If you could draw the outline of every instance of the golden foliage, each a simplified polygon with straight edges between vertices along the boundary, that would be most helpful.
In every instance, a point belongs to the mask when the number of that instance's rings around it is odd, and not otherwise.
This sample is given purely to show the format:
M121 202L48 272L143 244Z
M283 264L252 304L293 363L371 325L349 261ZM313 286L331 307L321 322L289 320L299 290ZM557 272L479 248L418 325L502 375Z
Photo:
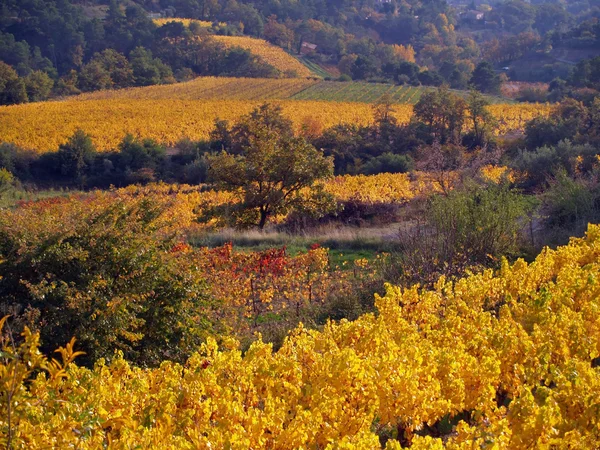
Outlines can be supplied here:
M80 95L69 99L75 101L102 100L164 100L168 99L187 100L263 100L286 99L319 82L315 80L303 79L268 79L246 78L216 77L199 77L190 81L168 85L160 85L122 89L117 91L111 90L99 91Z
M100 100L33 103L0 108L0 135L6 141L41 152L54 151L79 128L91 135L94 143L101 150L114 149L128 132L140 137L154 139L163 144L172 145L184 137L196 140L207 138L217 118L221 119L234 120L250 112L262 103L257 101L225 100L212 100L200 101L171 99L149 100L107 100ZM365 104L355 104L289 101L282 101L284 115L292 118L299 128L308 116L316 119L326 127L341 123L351 123L368 124L372 119L371 105ZM398 113L408 119L411 110L410 106L399 106Z
M54 151L79 128L91 135L99 150L113 150L127 133L146 138L152 138L165 145L172 145L184 137L196 140L206 138L213 127L215 119L235 120L260 104L258 92L239 96L250 100L217 100L213 97L227 91L230 83L238 83L241 87L255 84L264 92L277 91L288 92L302 88L304 80L234 80L209 78L176 85L102 92L62 101L46 102L0 107L0 135L4 141L41 152ZM293 119L298 129L308 120L318 121L324 128L343 123L369 124L373 119L372 105L364 103L347 103L285 100L276 102L283 106L284 114ZM498 119L500 125L499 134L522 131L527 121L550 112L550 105L519 105L491 105L490 110ZM409 121L412 114L412 105L395 105L395 115L401 123ZM196 100L196 98L211 98L208 100Z
M197 24L204 28L208 28L212 27L212 22L208 21L204 21L195 19L173 18L161 18L157 19L153 19L153 22L158 26L162 26L170 22L178 22L183 24L184 26L189 27L191 23Z
M221 349L211 338L184 366L166 361L157 369L134 368L117 355L109 364L100 360L92 370L76 366L72 345L62 350L64 361L52 367L39 352L37 336L25 332L23 344L14 348L7 339L3 342L0 363L0 381L7 395L0 396L0 435L6 447L9 434L13 448L95 448L260 449L315 448L380 449L377 431L390 436L386 449L401 449L399 440L411 442L414 449L456 449L598 448L600 444L599 411L600 369L593 363L600 355L600 253L600 227L591 225L586 236L556 250L545 249L531 265L519 259L513 266L505 262L497 273L489 270L452 283L440 278L434 290L388 286L385 297L376 296L377 315L367 314L352 322L329 323L322 331L309 331L301 326L291 333L278 352L259 340L243 354L231 339L224 339ZM461 412L471 417L468 423L461 420L444 439L414 434ZM9 408L13 422L6 421Z
M395 55L408 62L415 63L415 52L414 48L410 44L406 46L403 45L393 44L392 47Z
M326 182L325 190L333 195L337 201L347 201L351 200L366 203L404 203L421 194L430 194L436 191L434 185L426 174L421 173L407 174L396 174L385 173L376 175L339 176Z
M315 75L309 69L295 58L287 53L282 49L264 40L260 39L243 36L225 36L215 35L213 38L229 47L240 47L249 51L285 74L294 72L297 77L310 77Z

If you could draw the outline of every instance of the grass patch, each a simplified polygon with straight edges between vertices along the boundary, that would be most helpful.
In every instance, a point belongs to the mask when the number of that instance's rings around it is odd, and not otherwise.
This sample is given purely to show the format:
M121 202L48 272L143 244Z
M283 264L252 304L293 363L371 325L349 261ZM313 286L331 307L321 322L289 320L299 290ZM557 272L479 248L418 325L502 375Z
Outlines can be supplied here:
M394 249L396 245L396 230L394 226L389 226L385 228L367 228L345 227L338 228L324 227L300 234L291 234L272 230L263 232L256 230L239 231L231 229L226 229L216 232L199 234L190 236L189 240L190 244L199 247L218 247L231 242L236 249L243 251L260 251L276 247L285 247L290 255L306 252L310 247L316 244L330 249L331 264L336 265L342 265L345 261L349 263L355 260L365 258L370 260L375 258L378 253L388 252Z
M18 189L11 189L3 192L0 191L0 208L13 208L20 202L36 201L53 198L62 197L67 197L74 194L81 193L83 191L63 189L57 190L52 189L48 190L35 190L31 191Z

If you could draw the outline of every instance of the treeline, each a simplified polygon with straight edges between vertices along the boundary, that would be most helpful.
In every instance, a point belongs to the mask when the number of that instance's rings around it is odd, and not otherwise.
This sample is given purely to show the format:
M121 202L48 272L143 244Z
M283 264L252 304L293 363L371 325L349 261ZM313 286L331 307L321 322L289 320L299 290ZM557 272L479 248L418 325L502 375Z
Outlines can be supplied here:
M302 51L309 60L338 70L344 79L365 79L437 86L445 83L458 90L471 87L497 93L499 79L483 84L477 81L483 70L494 76L494 66L479 66L484 59L500 66L531 51L559 47L576 41L582 46L594 47L598 39L598 23L592 19L579 23L590 15L591 5L580 4L579 15L562 5L531 5L520 1L500 2L486 12L486 22L499 24L497 29L490 25L483 33L462 33L464 25L455 11L444 1L376 2L346 2L339 4L328 2L221 2L202 0L139 1L125 5L116 0L79 2L75 1L9 0L0 6L0 60L12 67L22 81L15 81L13 72L9 77L11 86L3 96L6 102L24 101L21 86L32 72L39 80L44 72L53 83L54 94L62 95L109 86L156 84L188 79L195 75L283 76L276 70L242 49L228 49L212 41L209 34L244 34L263 38L293 53ZM124 57L138 74L133 80L107 80L114 70L103 53L106 49L115 51L122 66ZM158 27L148 16L151 11L169 15L212 21L212 26L204 28L194 22L188 28L177 22ZM32 100L46 97L47 90L30 88ZM44 77L44 87L52 83ZM303 47L304 42L317 47Z
M400 124L393 114L393 105L386 99L374 106L375 119L372 125L362 126L344 124L323 130L319 123L308 120L302 125L299 134L306 142L333 158L336 174L374 174L386 172L399 173L413 170L421 148L439 141L443 145L465 146L468 150L494 147L495 121L486 109L488 102L482 95L474 91L466 101L444 87L436 91L425 93L415 107L415 114L409 124ZM148 139L126 136L117 149L111 152L97 152L90 137L79 130L57 151L40 154L18 148L11 144L0 145L0 166L11 172L22 183L50 187L106 188L111 185L121 186L158 180L194 184L207 182L207 156L222 151L237 153L243 144L234 138L240 125L218 120L208 140L195 142L183 140L167 153L165 146ZM278 129L283 135L294 134L290 122L283 117L280 109L275 108L275 123L286 123Z
M44 100L52 96L72 95L80 92L185 81L199 75L213 76L278 77L283 75L276 69L248 51L240 48L226 46L212 39L206 30L185 27L180 23L171 23L164 27L157 27L141 7L134 5L124 9L114 1L110 5L105 19L86 19L80 8L68 2L34 2L4 4L0 11L0 105Z
M589 105L593 103L594 99L600 97L600 56L594 58L584 59L575 65L565 79L561 78L555 78L549 84L547 90L538 88L527 88L520 91L518 99L521 101L534 102L556 102L569 98L577 100Z
M294 12L292 5L282 4L279 8L258 3L229 2L223 6L219 2L173 1L164 3L142 2L125 7L116 0L110 0L104 19L88 19L80 5L73 1L60 2L33 0L24 3L13 1L4 4L0 11L0 60L11 66L21 78L33 72L44 72L56 95L65 95L108 87L137 86L185 80L196 75L222 75L256 77L271 77L284 75L242 49L228 49L210 39L211 34L244 34L261 37L291 52L301 52L303 42L315 45L305 56L320 64L336 67L344 79L364 79L436 86L446 83L455 89L480 88L475 70L480 55L476 42L455 32L453 18L446 3L416 2L407 8L396 7L382 15L376 12L380 6L363 4L363 10L374 12L366 19L349 6L296 4ZM195 23L185 26L174 21L158 28L148 16L148 12L157 10L180 16L214 21L211 27L204 28ZM497 92L498 81L482 88L487 92ZM350 15L345 21L333 20L336 12ZM128 71L127 65L137 72L134 76L114 77ZM85 7L99 8L103 2L87 2ZM13 102L24 101L24 96L8 96ZM46 98L45 93L31 98Z

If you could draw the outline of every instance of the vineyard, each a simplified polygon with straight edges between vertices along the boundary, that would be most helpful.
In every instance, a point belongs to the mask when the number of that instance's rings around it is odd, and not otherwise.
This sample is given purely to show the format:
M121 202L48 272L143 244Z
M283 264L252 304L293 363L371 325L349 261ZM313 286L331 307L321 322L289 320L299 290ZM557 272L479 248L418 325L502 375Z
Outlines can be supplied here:
M102 91L79 95L71 99L75 100L122 99L160 99L171 98L185 100L214 99L235 100L290 100L365 103L371 104L379 101L386 97L396 104L415 104L420 98L422 94L431 89L405 85L401 86L378 83L322 81L311 79L265 79L214 77L201 77L190 81L176 84L124 89L117 91ZM493 104L499 104L503 102L502 98L489 96L486 98ZM458 92L462 97L467 95L463 92Z
M534 262L504 263L498 272L487 271L450 283L441 278L433 290L388 286L384 297L376 296L377 315L369 313L352 322L329 323L320 331L309 331L301 325L291 333L277 352L259 339L243 354L234 338L211 339L183 365L165 361L155 369L137 369L118 356L109 362L99 360L92 369L77 366L77 342L60 349L56 360L48 360L38 352L38 336L27 332L20 346L3 345L0 380L4 386L11 386L12 424L0 415L2 429L10 428L13 448L190 448L264 448L399 449L409 445L414 449L460 449L597 448L600 442L599 411L600 369L599 263L600 227L591 225L586 236L556 250L545 249ZM300 267L319 267L323 260L318 248L297 262L275 253L253 260L224 248L214 251L212 267L243 266L277 279ZM186 258L191 249L174 248L174 257ZM295 288L293 284L282 284L279 294ZM445 430L431 437L430 430Z
M254 101L269 100L281 100L293 98L296 94L320 82L315 80L305 79L267 79L216 77L200 77L190 81L169 85L161 85L124 89L116 91L102 91L79 95L70 99L75 101L98 100L162 100L166 99L189 100L250 100Z
M215 35L213 38L229 47L239 47L249 51L257 56L280 71L285 75L289 76L292 74L296 77L310 77L315 75L309 69L295 58L287 53L282 49L263 40L244 36L225 36Z
M173 145L185 137L196 140L207 138L216 119L234 120L250 111L260 103L257 97L275 95L287 96L313 85L309 80L274 80L270 82L242 80L235 82L230 79L217 79L211 78L189 83L119 91L107 91L62 101L38 103L0 107L0 135L3 140L39 152L54 151L79 128L90 134L99 150L113 150L127 133L146 138L151 138L165 145ZM318 101L284 100L278 102L283 106L284 114L292 119L298 128L308 120L319 123L324 128L343 123L369 124L373 117L372 105L365 103L322 102ZM490 109L500 122L499 134L522 130L527 121L539 116L547 115L551 109L550 105L519 104L515 105L491 105ZM238 83L241 100L217 100L212 97L228 90L231 83ZM408 122L412 113L412 105L395 105L395 114L400 122ZM251 84L255 90L244 91L243 87ZM197 101L205 95L212 99Z

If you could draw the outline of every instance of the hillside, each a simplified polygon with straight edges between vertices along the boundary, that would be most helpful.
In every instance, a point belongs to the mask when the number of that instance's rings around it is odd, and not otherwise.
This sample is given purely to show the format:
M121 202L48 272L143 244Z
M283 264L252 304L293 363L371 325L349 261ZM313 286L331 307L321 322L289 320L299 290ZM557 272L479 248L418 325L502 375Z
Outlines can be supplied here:
M111 99L118 99L122 100L129 99L159 100L168 98L182 100L259 100L289 99L306 89L320 82L308 79L269 79L216 77L201 77L182 83L116 90L108 90L85 94L69 98L68 101L81 101Z
M5 141L41 152L54 150L79 128L89 133L100 150L114 149L126 133L152 138L163 144L172 145L184 137L196 140L206 138L216 119L234 120L266 100L275 100L283 106L284 113L293 120L297 128L308 121L325 128L341 123L368 124L373 118L372 104L388 91L393 91L393 100L406 102L394 107L396 117L402 122L408 122L412 113L411 103L416 102L422 91L416 88L362 83L342 83L295 79L282 80L264 79L199 78L186 83L100 92L73 97L66 100L0 107L0 133ZM508 105L497 104L490 107L500 124L499 134L523 129L525 122L534 117L548 114L551 106L522 104Z
M173 98L183 100L217 99L232 100L291 100L337 102L351 102L373 104L386 97L392 102L398 104L415 104L424 92L430 91L434 88L379 83L327 81L310 79L267 79L216 77L200 77L188 82L139 88L131 88L114 91L109 90L80 95L69 99L77 101L109 99L156 99ZM510 99L493 96L485 96L493 104L511 103ZM469 94L464 91L453 91L459 95L465 97Z
M287 53L282 49L271 44L261 39L243 36L222 36L214 35L214 39L224 44L229 47L239 47L249 51L277 69L287 76L307 77L316 76L313 72L295 58Z

